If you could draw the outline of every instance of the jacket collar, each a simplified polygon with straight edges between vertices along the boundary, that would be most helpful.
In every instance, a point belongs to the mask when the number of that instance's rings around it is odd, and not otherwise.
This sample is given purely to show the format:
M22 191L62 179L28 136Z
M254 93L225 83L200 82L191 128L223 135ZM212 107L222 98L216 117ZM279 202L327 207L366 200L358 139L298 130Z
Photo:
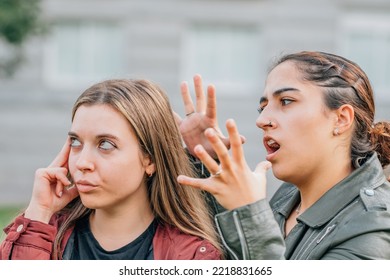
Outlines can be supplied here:
M349 175L329 190L316 202L296 219L313 228L321 226L328 222L338 213L350 203L359 196L361 191L373 190L382 184L386 181L386 177L384 176L383 169L379 161L376 153L374 153L363 165L355 170ZM299 191L294 185L286 186L282 197L283 198L274 204L275 210L286 217L297 203L300 199Z

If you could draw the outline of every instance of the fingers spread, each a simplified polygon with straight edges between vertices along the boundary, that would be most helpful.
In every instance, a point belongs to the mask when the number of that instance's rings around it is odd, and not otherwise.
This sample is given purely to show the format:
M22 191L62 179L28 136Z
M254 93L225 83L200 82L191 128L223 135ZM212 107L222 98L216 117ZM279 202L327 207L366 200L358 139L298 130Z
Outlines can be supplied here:
M223 142L217 135L214 129L208 128L205 132L206 137L207 137L219 160L223 169L231 167L231 163L228 150Z
M213 186L209 186L206 181L210 179L201 179L188 177L183 175L179 175L177 179L179 183L183 185L192 187L196 188L201 189L208 192L212 194L214 193L214 189Z
M193 102L191 98L189 89L188 84L187 82L182 82L181 85L181 92L184 105L185 113L186 115L191 113L194 112L194 107Z
M231 149L232 151L232 155L233 159L237 162L241 162L244 158L244 153L242 145L242 140L235 123L234 120L230 119L226 122L226 126L229 136Z
M211 157L201 145L197 145L194 149L194 151L196 155L202 162L211 173L216 173L220 168L219 164Z
M194 83L196 98L196 111L199 112L204 112L205 110L205 96L204 96L202 80L201 76L198 74L196 75L195 75L193 79Z
M207 102L206 115L211 119L216 119L217 117L217 108L216 99L215 88L213 85L209 85L207 89Z

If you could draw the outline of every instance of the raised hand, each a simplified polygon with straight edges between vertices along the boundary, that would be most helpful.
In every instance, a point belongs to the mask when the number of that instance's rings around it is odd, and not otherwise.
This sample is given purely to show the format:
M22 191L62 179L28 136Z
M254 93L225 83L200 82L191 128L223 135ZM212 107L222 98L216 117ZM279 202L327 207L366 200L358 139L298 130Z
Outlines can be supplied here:
M240 136L235 123L233 120L228 120L226 125L229 135L231 146L231 155L223 142L213 129L206 129L205 135L219 160L221 164L218 164L202 145L197 145L194 149L195 154L199 158L212 174L209 178L203 179L193 178L182 175L178 176L178 182L182 184L202 189L212 194L224 208L229 210L253 203L261 199L266 198L266 171L271 167L271 163L267 161L260 162L257 166L254 172L252 172L246 162Z
M196 99L196 109L193 103L187 82L183 82L181 85L181 92L185 110L186 117L182 119L181 117L176 114L176 119L183 139L190 153L195 156L194 149L196 145L201 144L213 158L217 157L209 142L205 136L204 131L209 128L213 129L224 145L229 149L230 147L230 143L229 139L225 137L218 126L217 115L216 93L214 85L209 85L207 88L207 101L203 90L202 79L200 75L195 75L193 79L194 83ZM241 136L242 142L245 142L245 138Z
M48 223L52 215L66 206L73 199L78 196L78 192L76 188L71 185L71 181L67 178L68 170L68 159L70 151L70 141L69 137L60 152L50 165L46 168L38 169L35 174L32 196L28 207L25 212L25 217L30 219Z

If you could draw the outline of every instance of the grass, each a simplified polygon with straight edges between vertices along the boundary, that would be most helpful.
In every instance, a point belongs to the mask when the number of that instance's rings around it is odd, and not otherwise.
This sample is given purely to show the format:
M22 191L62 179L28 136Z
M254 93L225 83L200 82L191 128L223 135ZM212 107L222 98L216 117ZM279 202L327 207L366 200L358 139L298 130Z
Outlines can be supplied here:
M3 231L4 228L21 212L22 208L21 206L11 205L13 206L0 206L0 242L2 242L5 237L5 233Z

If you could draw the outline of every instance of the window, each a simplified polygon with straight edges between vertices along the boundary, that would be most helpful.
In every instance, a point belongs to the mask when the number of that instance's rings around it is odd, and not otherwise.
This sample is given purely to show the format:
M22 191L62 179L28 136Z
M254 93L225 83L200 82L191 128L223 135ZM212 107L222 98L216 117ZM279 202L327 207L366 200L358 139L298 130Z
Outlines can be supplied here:
M202 25L192 27L184 37L182 75L183 80L191 81L194 74L198 73L202 75L205 84L211 83L215 84L220 94L246 94L258 89L262 66L261 59L262 54L260 33L257 28L244 26L206 26Z
M121 30L115 23L107 22L79 22L62 22L55 25L54 26L45 51L44 74L47 83L52 86L60 87L77 86L87 84L109 77L122 74L124 67L124 37Z
M341 49L344 56L358 63L366 73L372 83L377 100L382 100L390 101L390 96L387 92L390 85L390 16L359 14L347 16L342 24Z

